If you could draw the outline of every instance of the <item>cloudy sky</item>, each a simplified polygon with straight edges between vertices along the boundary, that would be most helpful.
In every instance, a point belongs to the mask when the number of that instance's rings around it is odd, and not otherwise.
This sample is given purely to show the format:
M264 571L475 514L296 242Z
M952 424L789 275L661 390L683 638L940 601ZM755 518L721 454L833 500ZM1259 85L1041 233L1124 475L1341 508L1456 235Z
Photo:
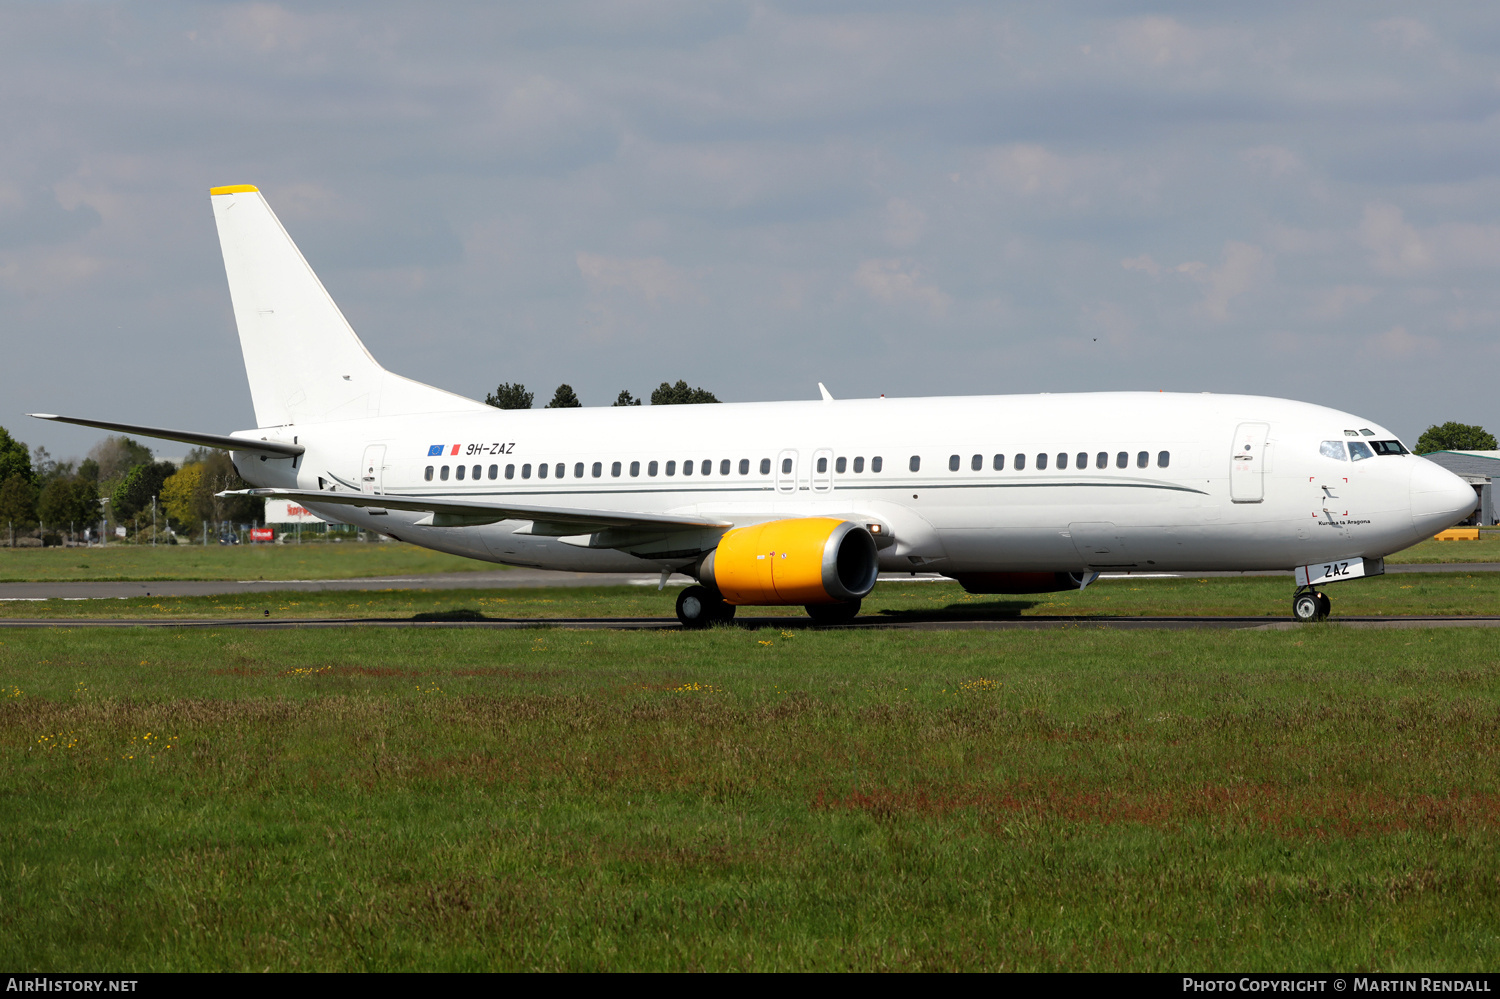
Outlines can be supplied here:
M1500 316L1500 5L1475 3L1076 4L565 2L540 4L3 4L0 22L0 424L61 456L82 454L98 434L24 419L39 410L224 432L254 425L206 189L235 182L259 185L372 352L391 370L477 397L502 381L523 381L544 401L564 381L592 406L681 377L730 401L815 398L819 379L839 396L1147 389L1258 393L1324 402L1382 421L1411 440L1432 421L1496 424Z

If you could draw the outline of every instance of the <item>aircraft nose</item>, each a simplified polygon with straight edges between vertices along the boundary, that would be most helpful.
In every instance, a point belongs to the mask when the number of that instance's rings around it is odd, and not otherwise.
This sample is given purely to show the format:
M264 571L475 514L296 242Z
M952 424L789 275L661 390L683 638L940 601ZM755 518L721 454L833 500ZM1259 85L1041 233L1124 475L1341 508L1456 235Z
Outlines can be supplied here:
M1413 455L1413 466L1410 483L1410 498L1413 523L1419 535L1431 535L1447 528L1467 517L1474 510L1479 498L1472 486L1461 478L1431 461Z

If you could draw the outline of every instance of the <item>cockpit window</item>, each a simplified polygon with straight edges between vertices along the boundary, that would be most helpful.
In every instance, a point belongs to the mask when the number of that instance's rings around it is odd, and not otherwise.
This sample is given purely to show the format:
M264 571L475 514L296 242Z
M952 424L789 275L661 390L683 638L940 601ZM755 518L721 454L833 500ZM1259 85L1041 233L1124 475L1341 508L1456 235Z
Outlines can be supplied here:
M1371 458L1374 456L1367 445L1361 441L1350 441L1348 444L1352 460L1356 461Z
M1409 453L1399 441L1393 440L1387 441L1371 441L1370 444L1377 455L1405 454Z
M1320 452L1323 456L1337 460L1344 461L1348 460L1344 448L1344 442L1336 440L1324 441L1320 444Z

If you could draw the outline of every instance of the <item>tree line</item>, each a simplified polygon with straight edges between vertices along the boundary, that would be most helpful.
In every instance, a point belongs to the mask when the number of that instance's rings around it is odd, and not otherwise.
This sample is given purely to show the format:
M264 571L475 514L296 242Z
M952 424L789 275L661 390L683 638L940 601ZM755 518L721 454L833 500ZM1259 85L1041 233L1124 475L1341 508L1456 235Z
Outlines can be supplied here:
M124 525L129 536L150 537L152 499L157 510L157 526L190 538L198 536L206 521L216 533L224 523L258 522L263 519L263 501L239 497L219 498L215 492L246 487L225 451L195 448L180 465L156 459L151 449L125 436L109 436L94 446L83 461L54 461L43 446L32 450L0 426L0 529L5 531L0 543L14 545L17 538L40 535L49 545L66 533L80 538L84 532Z
M650 405L704 404L720 402L711 392L701 388L690 387L683 379L673 384L664 381L650 396ZM520 410L533 408L535 397L523 384L506 382L499 385L495 391L487 394L485 400L487 404L501 409ZM544 408L582 408L582 403L571 386L565 383L557 387L552 399ZM611 407L638 406L643 403L628 390L621 390Z

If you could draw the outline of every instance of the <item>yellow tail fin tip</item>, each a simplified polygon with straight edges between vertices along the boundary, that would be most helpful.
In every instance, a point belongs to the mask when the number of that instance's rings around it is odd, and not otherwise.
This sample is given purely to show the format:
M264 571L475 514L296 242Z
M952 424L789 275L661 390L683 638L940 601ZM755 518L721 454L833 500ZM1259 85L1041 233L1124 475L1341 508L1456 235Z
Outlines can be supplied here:
M239 193L254 192L258 192L258 188L252 185L228 185L230 186L213 187L210 191L211 196Z

